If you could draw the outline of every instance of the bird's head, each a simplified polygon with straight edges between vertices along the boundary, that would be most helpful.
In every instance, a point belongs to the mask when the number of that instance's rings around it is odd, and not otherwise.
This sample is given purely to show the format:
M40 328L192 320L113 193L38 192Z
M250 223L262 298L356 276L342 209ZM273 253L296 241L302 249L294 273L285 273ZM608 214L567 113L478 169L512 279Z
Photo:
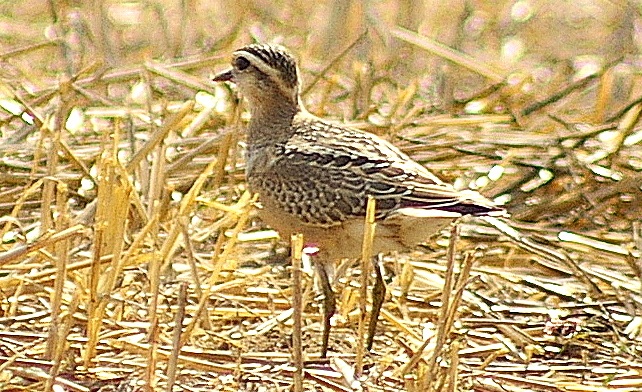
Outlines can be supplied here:
M298 105L299 83L297 65L294 58L287 49L279 45L263 44L251 44L234 51L231 65L233 67L213 77L213 81L221 82L228 81L235 83L240 91L248 100L251 106L265 104L264 100L284 99L293 104Z

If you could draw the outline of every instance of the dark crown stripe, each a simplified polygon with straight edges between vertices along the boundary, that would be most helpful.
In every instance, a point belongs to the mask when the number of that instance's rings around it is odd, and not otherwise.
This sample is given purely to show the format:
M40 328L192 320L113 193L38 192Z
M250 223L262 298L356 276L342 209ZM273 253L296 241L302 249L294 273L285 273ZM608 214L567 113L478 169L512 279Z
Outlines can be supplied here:
M252 44L240 49L258 58L270 67L278 71L282 78L291 88L297 85L297 73L295 60L285 49L265 44Z
M272 62L265 48L261 45L262 46L256 45L250 45L242 49L243 51L247 52L260 59L265 63L271 66L273 66Z

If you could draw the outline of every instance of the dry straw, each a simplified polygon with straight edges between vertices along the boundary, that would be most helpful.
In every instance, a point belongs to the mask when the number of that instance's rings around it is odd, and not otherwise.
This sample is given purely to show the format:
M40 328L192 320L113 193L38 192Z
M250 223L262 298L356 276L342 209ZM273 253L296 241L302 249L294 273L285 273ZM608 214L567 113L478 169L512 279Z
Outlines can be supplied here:
M230 3L225 16L210 17L192 37L186 26L199 26L197 16L182 10L181 37L170 42L160 30L173 26L155 16L134 31L115 12L102 19L101 7L53 5L47 11L19 2L2 4L15 12L3 20L9 35L2 47L0 103L0 390L63 390L75 392L117 390L288 390L296 383L296 390L455 390L638 391L642 382L640 296L642 263L640 118L642 99L638 64L618 56L588 76L577 78L557 63L511 71L493 63L497 54L465 53L407 27L413 15L402 16L404 7L339 14L345 2L330 1L328 6L317 2L281 11L260 1L242 9ZM207 73L226 67L230 52L253 37L277 37L301 56L301 73L310 83L305 98L308 109L386 136L407 153L459 187L473 187L508 204L517 232L492 222L465 220L410 252L381 258L388 292L372 354L362 351L370 259L366 244L362 263L345 262L337 270L337 308L329 361L318 361L321 315L303 268L300 289L293 285L284 248L255 217L256 199L243 183L243 108L227 89L207 84ZM161 52L141 53L138 45L117 41L154 31L158 42L144 41L174 53L201 53L163 61ZM448 114L430 99L428 71L444 74ZM43 32L66 32L45 43L40 40ZM543 68L552 70L547 83L535 78ZM123 4L111 1L102 5L113 11ZM326 30L324 20L341 22ZM584 36L586 45L601 35ZM349 37L341 46L335 37Z

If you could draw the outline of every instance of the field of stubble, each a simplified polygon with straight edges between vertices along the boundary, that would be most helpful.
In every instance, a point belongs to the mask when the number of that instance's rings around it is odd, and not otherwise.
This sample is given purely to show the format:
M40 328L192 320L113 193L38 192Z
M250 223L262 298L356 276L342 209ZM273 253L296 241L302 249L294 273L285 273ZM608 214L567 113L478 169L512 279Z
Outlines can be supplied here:
M388 293L372 352L357 365L360 263L346 260L335 284L338 300L328 360L320 360L321 311L313 273L303 269L303 391L639 391L642 387L642 224L642 76L639 2L526 0L493 2L435 1L295 1L277 5L267 1L156 1L0 2L0 391L294 391L291 264L287 244L254 216L254 200L244 184L243 131L249 114L230 86L211 84L210 75L227 67L232 50L254 41L283 43L300 59L303 99L309 112L382 135L456 187L475 189L506 207L521 238L512 238L481 221L461 220L456 237L449 229L408 253L384 256Z

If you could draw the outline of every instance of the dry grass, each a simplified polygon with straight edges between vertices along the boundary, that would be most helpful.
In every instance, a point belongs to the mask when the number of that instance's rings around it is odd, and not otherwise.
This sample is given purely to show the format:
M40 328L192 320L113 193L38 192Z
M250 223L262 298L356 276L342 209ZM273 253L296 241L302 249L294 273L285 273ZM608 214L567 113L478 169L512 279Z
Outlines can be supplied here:
M642 291L642 148L642 82L633 25L640 19L635 5L598 1L598 11L561 2L554 6L542 1L469 5L458 2L400 1L375 5L364 2L293 3L281 8L259 0L242 4L178 2L1 3L0 92L0 390L132 391L153 390L199 391L369 390L582 391L636 391L642 388L641 330ZM243 184L243 109L225 87L209 84L207 74L225 68L231 50L254 39L280 41L300 56L307 108L316 114L348 122L384 136L448 180L505 202L520 233L502 233L484 221L465 221L410 253L385 256L388 292L372 354L362 355L357 344L362 341L361 264L346 263L336 287L339 300L328 360L318 360L322 317L309 267L292 271L285 247L252 215L254 200ZM295 365L303 362L302 384ZM292 273L303 277L293 286Z

